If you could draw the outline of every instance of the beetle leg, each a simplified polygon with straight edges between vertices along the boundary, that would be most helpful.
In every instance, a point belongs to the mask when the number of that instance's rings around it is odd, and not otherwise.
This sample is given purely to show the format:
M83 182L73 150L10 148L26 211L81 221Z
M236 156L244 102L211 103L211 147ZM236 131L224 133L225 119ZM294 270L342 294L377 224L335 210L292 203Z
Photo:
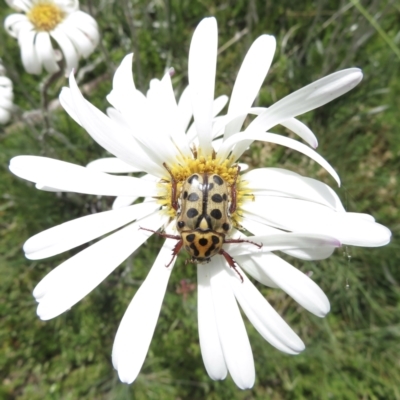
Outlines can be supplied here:
M146 228L139 227L140 230L144 230L152 232L156 234L161 237L166 238L178 240L178 241L174 248L172 253L172 257L170 261L166 266L168 268L171 264L176 256L177 256L183 245L183 241L181 237L177 235L173 235L159 232Z
M233 183L231 186L231 203L229 208L229 212L231 215L235 212L237 204L237 196L236 185L237 181L240 171L240 166L237 166L237 171L234 182Z
M242 276L238 270L237 269L235 265L236 262L235 261L227 252L222 249L219 252L219 254L223 255L226 260L231 268L238 274L243 284L244 280Z
M224 243L248 243L252 244L256 246L260 249L264 246L263 245L262 243L260 244L247 240L243 239L224 239Z
M165 267L168 268L171 264L176 256L177 256L183 245L183 241L180 237L180 239L176 244L174 248L172 253L172 257L170 261ZM171 236L173 236L172 234Z
M178 183L175 179L170 168L168 167L166 163L163 163L163 165L171 176L171 205L174 210L177 211L179 207L177 197L177 183Z
M177 240L181 240L181 237L177 235L174 235L158 232L147 228L139 227L139 230L144 230L152 232L159 236L164 238L168 238Z

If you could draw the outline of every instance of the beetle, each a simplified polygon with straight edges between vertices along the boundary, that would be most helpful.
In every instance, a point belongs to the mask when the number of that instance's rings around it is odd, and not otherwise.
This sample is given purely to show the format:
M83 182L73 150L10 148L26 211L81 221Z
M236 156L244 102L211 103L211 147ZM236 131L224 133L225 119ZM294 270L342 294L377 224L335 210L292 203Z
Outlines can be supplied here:
M182 248L186 250L191 257L186 263L190 262L198 264L204 264L210 262L212 257L217 254L223 255L230 267L233 268L243 283L243 278L235 265L235 261L223 248L224 243L251 243L261 249L262 245L243 239L229 239L228 236L233 227L232 216L236 209L236 183L240 170L239 165L234 183L230 185L219 175L212 173L194 173L183 182L179 195L177 188L177 182L168 166L164 164L171 177L171 204L177 213L176 227L179 235L174 235L156 232L161 237L179 240L174 248L171 261L165 267L170 265ZM144 228L140 228L146 230L151 230Z

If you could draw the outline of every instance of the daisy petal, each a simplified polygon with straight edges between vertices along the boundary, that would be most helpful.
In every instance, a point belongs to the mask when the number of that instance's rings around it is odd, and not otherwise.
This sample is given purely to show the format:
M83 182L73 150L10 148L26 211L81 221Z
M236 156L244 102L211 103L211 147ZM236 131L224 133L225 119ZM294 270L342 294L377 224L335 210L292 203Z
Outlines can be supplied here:
M270 253L268 260L257 255L252 256L253 260L274 283L283 290L304 308L318 317L325 317L330 310L330 304L327 297L317 284L306 275L275 254Z
M117 158L108 157L110 158L106 158L98 159L89 163L86 167L90 169L102 172L109 173L127 173L140 172L141 170L126 163Z
M50 75L58 71L59 71L59 67L55 59L54 51L51 43L49 34L46 32L38 32L36 37L35 44L36 52L40 61L43 65L46 70Z
M131 222L139 217L143 217L157 210L160 207L154 202L146 202L123 208L119 210L112 210L86 216L67 222L44 231L30 238L24 245L24 249L26 257L31 260L46 258L63 252L88 242Z
M334 251L337 247L337 243L329 245L322 245L320 244L317 246L306 248L296 249L292 249L280 250L283 252L294 257L299 258L305 260L320 260L325 259L332 255ZM247 230L255 235L264 235L268 233L272 233L283 232L277 229L255 221L245 218L241 222L242 226ZM265 285L270 286L269 283Z
M238 114L244 109L250 108L259 92L260 88L266 77L273 59L276 47L276 41L274 37L269 35L262 35L254 41L247 53L239 71L233 89L228 111L228 116ZM246 114L229 123L225 129L224 139L226 139L236 132L239 132L246 116Z
M112 355L113 367L117 369L120 380L125 383L132 383L138 375L143 364L149 348L154 332L161 308L170 275L172 271L176 258L170 267L166 268L166 264L170 258L173 249L176 244L176 240L167 239L160 251L148 275L136 293L125 313L122 319L115 338Z
M179 99L178 104L178 111L181 127L182 130L186 132L187 129L193 115L193 113L190 95L190 90L188 85L183 91Z
M24 29L19 32L18 40L20 44L21 50L21 58L25 69L28 73L35 74L40 74L42 71L42 66L40 63L36 50L35 42L36 32L32 30L28 29Z
M254 385L255 377L255 373L253 356L247 333L231 286L229 282L229 276L225 266L225 260L221 257L214 257L209 265L212 272L211 281L211 288L218 331L223 352L226 364L233 380L239 388L244 389L250 388Z
M68 76L70 72L78 67L79 60L79 56L74 46L71 41L60 27L56 27L50 34L58 44L62 51L63 52L66 65L66 70L65 75Z
M318 80L295 92L287 96L271 106L266 111L251 122L246 131L267 131L271 128L290 118L300 115L319 107L331 101L353 89L362 80L362 72L357 68L351 68L345 70L339 71ZM238 144L235 148L235 156L239 157L247 148L251 144L251 140Z
M243 269L250 275L259 282L266 286L273 288L279 288L279 286L275 284L275 282L271 280L269 276L265 273L263 269L259 267L259 263L254 262L252 255L247 254L243 256L235 256L235 260L241 267ZM262 262L266 264L269 260L274 254L270 252L266 253L256 255L258 259L262 259Z
M230 255L235 256L235 255L254 254L280 250L285 251L293 249L309 248L319 247L317 246L341 247L341 242L334 237L318 233L297 233L281 232L279 233L262 235L260 236L242 236L244 240L249 240L253 243L242 242L238 247L237 243L229 245L224 245ZM263 244L263 247L260 249L252 243Z
M122 126L118 129L110 119L90 103L84 99L77 85L72 73L69 80L72 99L75 104L74 111L82 125L92 137L97 142L105 149L116 156L123 161L129 164L135 165L142 164L145 171L158 176L163 176L165 173L163 168L152 162L150 158L147 160L135 149L139 148L142 149L128 130L124 130ZM118 135L113 134L117 128ZM162 151L159 156L162 156Z
M362 73L360 69L356 68L352 68L339 71L322 78L287 96L271 106L262 114L255 119L248 127L249 130L261 128L265 131L287 119L303 114L316 108L320 107L353 89L362 79Z
M197 27L193 35L189 51L188 74L195 124L198 135L200 146L205 156L210 155L212 151L211 141L212 123L212 117L214 94L217 54L217 44L218 40L217 23L214 17L203 19Z
M113 210L116 210L121 208L126 207L134 203L138 198L139 197L120 196L118 196L114 201L112 207Z
M158 192L156 186L153 182L138 178L123 176L116 176L103 173L70 163L43 157L33 156L16 156L10 162L10 171L22 178L46 186L64 191L74 192L87 194L111 196L125 195L126 196L156 196Z
M227 103L229 99L228 96L224 95L222 95L215 99L213 103L213 111L212 113L213 117L216 117L223 109Z
M29 30L33 30L33 25L31 24L26 16L27 15L19 14L12 14L8 16L7 16L4 21L4 28L6 29L7 33L11 36L15 38L18 38L20 29L24 29L29 28Z
M107 99L119 112L130 113L134 111L138 103L145 101L144 96L136 90L133 78L132 70L133 54L132 52L124 57L120 65L115 72L113 79L113 90L108 94Z
M152 233L138 229L142 226L156 231L163 223L158 212L151 215L129 225L99 241L69 259L50 272L36 287L33 294L39 303L37 313L42 320L47 320L55 317L69 309L89 293L134 251L144 243Z
M299 136L311 146L315 149L318 147L318 141L314 133L302 122L295 118L290 118L280 123L280 124ZM268 109L265 107L253 107L248 113L253 114L259 115L265 112Z
M229 280L235 296L244 312L256 329L271 345L284 352L290 354L297 354L305 349L304 343L298 336L280 316L249 280L239 267L238 269L244 279L243 284L233 270L227 271L229 275Z
M218 156L225 159L234 145L241 142L246 143L246 149L253 140L259 140L282 145L295 150L309 157L327 170L340 186L340 179L337 173L325 159L311 148L295 140L277 134L261 131L248 130L241 132L232 136L222 144L218 152ZM236 160L241 153L243 149L237 150L237 145L232 152L233 159Z
M241 179L248 182L248 186L252 191L255 196L268 196L270 191L285 194L300 199L306 200L325 205L337 211L345 211L343 206L337 194L327 185L317 180L301 176L293 172L284 169L274 168L259 168L242 175Z
M210 283L211 272L209 264L197 265L198 289L198 324L200 347L203 360L207 372L211 379L216 380L222 380L226 378L227 372L227 368L218 332L217 323L214 308Z
M365 218L355 217L353 213L337 212L324 206L306 201L281 197L282 198L266 197L256 197L254 202L250 203L244 203L242 207L245 217L262 223L280 228L288 231L301 232L311 232L335 237L344 244L368 247L376 247L385 245L390 241L391 235L391 231L382 225L371 221Z

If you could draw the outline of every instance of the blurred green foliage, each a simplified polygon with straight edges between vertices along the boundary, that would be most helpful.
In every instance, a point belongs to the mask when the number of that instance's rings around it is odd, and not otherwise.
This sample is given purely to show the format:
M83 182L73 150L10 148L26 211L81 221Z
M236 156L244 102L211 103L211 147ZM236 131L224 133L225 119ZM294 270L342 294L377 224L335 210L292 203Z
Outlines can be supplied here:
M195 284L195 269L179 260L171 279L153 342L139 378L131 387L120 383L112 367L110 354L115 333L124 311L149 270L161 244L160 238L153 238L114 272L110 277L70 311L51 321L43 322L36 317L32 290L44 275L80 249L43 261L26 261L21 250L24 241L37 232L77 217L110 208L111 199L73 194L57 194L38 191L32 185L11 175L7 167L10 157L22 154L44 155L84 165L106 153L54 102L50 120L51 130L45 130L40 108L40 86L45 77L30 76L23 71L16 41L0 30L0 55L14 84L15 100L19 110L12 123L1 129L0 138L0 399L34 400L39 399L212 399L400 399L400 294L399 243L395 240L399 233L399 194L398 173L400 166L399 114L400 104L400 61L382 37L351 2L330 0L302 1L285 0L280 2L253 0L196 1L86 0L80 6L95 17L102 31L102 44L90 58L82 63L78 78L87 98L103 110L108 106L104 96L110 91L112 74L125 54L135 50L134 74L137 86L145 91L151 78L161 77L167 67L175 67L174 83L178 94L187 83L187 53L193 29L204 16L216 15L219 26L219 43L223 50L218 61L216 94L230 94L240 63L253 40L262 33L276 35L278 46L273 65L257 101L259 105L267 106L291 92L327 74L346 67L357 66L363 69L366 78L355 90L327 105L301 117L317 135L320 142L319 151L338 171L344 183L338 192L348 210L372 214L393 231L395 239L390 245L378 249L342 248L324 262L291 262L305 272L309 272L330 298L333 311L323 320L312 316L279 290L259 288L277 310L305 341L307 349L297 357L282 354L267 343L247 324L256 363L257 379L253 390L239 391L229 377L223 382L210 381L203 366L198 343L195 290L183 297L179 290L182 279ZM245 154L244 161L253 166L279 166L321 179L334 187L333 179L311 161L289 149L265 144L256 144ZM362 5L396 46L400 46L400 9L398 1L362 1ZM63 78L49 88L49 97L54 100L67 81ZM3 6L0 10L2 18L11 13L11 9Z

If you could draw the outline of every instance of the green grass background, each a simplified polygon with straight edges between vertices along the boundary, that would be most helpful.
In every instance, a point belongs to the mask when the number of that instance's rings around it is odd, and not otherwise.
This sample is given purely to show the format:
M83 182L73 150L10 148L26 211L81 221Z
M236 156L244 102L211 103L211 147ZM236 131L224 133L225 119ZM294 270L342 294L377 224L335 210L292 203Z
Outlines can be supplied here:
M230 94L240 64L253 39L264 33L276 35L278 46L272 67L256 102L259 106L268 106L285 95L317 79L340 69L356 66L364 70L364 81L352 92L319 109L300 117L318 136L320 145L318 150L337 170L344 184L339 189L328 175L310 160L288 149L267 144L255 144L242 159L253 167L276 166L290 169L321 180L335 187L348 211L369 213L392 230L395 237L389 246L371 249L348 247L338 249L330 259L320 262L305 262L289 259L299 269L310 273L331 300L332 312L323 320L308 313L281 291L259 287L270 302L303 339L307 347L298 357L282 354L267 343L247 324L255 359L257 378L253 389L241 392L229 377L223 382L209 380L202 363L197 334L196 290L184 297L178 292L182 281L196 283L195 268L179 259L169 284L161 314L145 364L136 382L130 386L120 383L111 363L112 342L124 311L149 270L162 241L155 237L125 262L104 282L71 310L51 321L39 321L31 291L48 272L85 246L43 261L29 261L23 257L22 244L32 235L62 222L109 208L113 199L73 194L57 194L38 191L30 184L11 175L7 167L10 157L22 154L44 155L84 165L106 153L53 101L48 126L42 121L40 89L47 76L34 77L23 72L16 41L0 30L0 55L13 82L18 110L13 121L0 131L0 399L36 400L41 399L315 399L400 399L400 303L399 233L400 99L400 3L396 1L283 0L279 2L255 0L192 1L164 0L149 2L142 0L85 0L80 6L96 18L102 31L102 44L89 59L82 62L78 77L87 98L103 110L108 106L104 96L110 91L112 74L125 54L135 50L134 74L137 86L145 91L151 78L161 78L166 67L175 67L174 86L178 95L187 83L187 60L188 48L194 28L203 17L213 15L218 18L220 55L218 60L216 94ZM66 80L62 78L48 88L49 100L56 99ZM13 11L3 3L0 12L2 19ZM290 136L284 129L274 129Z

